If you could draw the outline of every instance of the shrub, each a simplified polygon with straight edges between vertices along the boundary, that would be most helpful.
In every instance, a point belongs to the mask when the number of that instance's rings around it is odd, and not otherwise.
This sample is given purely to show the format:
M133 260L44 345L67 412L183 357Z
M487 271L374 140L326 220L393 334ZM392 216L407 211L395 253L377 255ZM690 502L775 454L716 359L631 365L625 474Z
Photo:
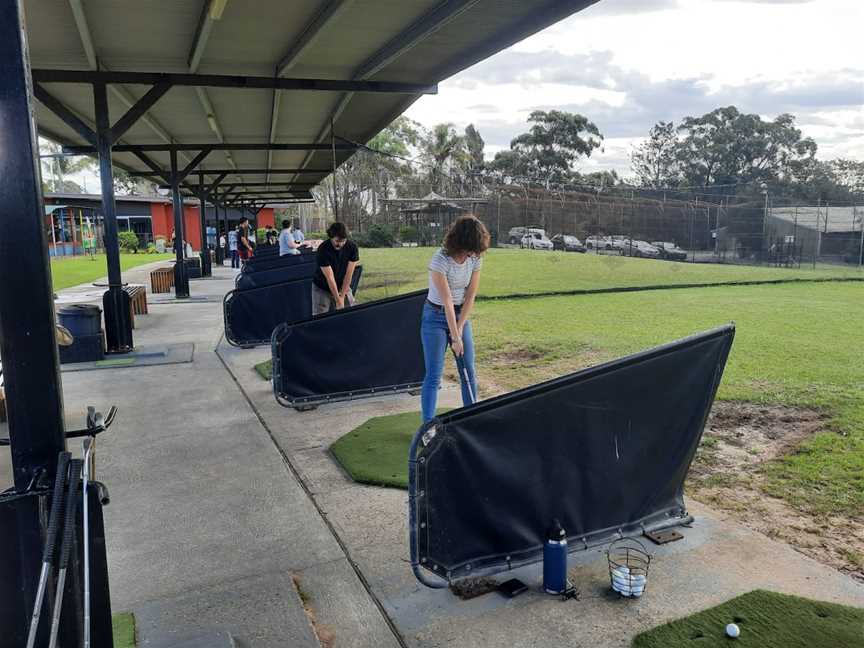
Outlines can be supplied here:
M147 255L148 254L154 254L158 253L157 246L153 243L148 243L146 250Z
M139 246L139 241L137 235L131 231L124 231L119 233L118 237L119 241L119 246L122 251L137 253Z
M399 237L402 242L418 242L419 238L419 233L418 229L414 226L403 226L399 231Z
M392 247L397 240L391 228L384 225L377 224L370 227L367 232L354 235L353 237L358 246L378 248L385 247Z

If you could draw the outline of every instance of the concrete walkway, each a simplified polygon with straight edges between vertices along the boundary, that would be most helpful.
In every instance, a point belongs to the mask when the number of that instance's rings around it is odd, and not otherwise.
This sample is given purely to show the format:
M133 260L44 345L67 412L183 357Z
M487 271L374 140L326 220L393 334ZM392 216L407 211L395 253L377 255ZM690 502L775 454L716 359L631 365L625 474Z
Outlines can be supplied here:
M313 412L298 413L277 405L269 386L251 368L269 355L266 349L243 351L220 344L219 351L344 547L352 563L390 619L404 645L421 647L454 646L517 646L562 645L573 647L628 647L635 635L658 624L710 607L745 592L762 588L864 607L864 586L848 577L762 535L740 527L735 521L692 501L687 504L697 520L691 529L682 529L686 539L660 548L647 543L653 556L647 593L641 600L621 600L610 594L607 560L602 550L570 555L571 576L582 592L581 601L562 602L539 592L543 574L539 564L506 575L522 578L533 590L511 601L494 593L463 602L446 590L430 590L417 583L408 564L407 492L355 484L327 452L333 442L370 417L420 409L417 397L399 396L323 406ZM442 391L444 406L459 405L455 388ZM321 616L338 615L338 610L324 609ZM312 588L313 601L320 594Z
M510 601L493 593L464 603L445 590L427 590L415 581L408 564L406 513L407 492L356 485L329 455L329 444L371 416L418 409L417 397L399 396L337 404L302 413L280 407L252 365L269 357L269 348L239 350L222 341L221 296L233 287L233 271L217 267L216 278L191 281L192 300L181 303L151 299L150 315L136 317L135 346L194 343L192 363L63 373L65 406L70 425L80 426L87 405L120 407L116 424L98 443L98 478L108 485L113 501L106 511L113 609L134 611L139 623L139 645L165 648L191 637L229 632L240 647L320 646L316 631L335 647L554 645L581 646L627 646L637 632L759 587L864 606L864 588L847 577L691 502L697 521L684 541L651 550L654 554L647 593L640 601L620 601L609 596L605 557L598 550L572 557L571 567L583 600L562 602L538 593L539 565L516 573L535 589ZM124 280L146 284L147 267L124 273ZM459 397L453 388L442 391L442 405L457 406ZM0 454L0 484L8 481L8 454ZM317 620L314 628L303 601Z

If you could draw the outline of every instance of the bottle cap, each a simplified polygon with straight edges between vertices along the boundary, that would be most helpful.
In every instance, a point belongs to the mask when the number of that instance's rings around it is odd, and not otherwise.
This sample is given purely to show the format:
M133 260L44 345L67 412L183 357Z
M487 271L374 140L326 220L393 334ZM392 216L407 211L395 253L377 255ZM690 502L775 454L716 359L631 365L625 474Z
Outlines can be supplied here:
M566 534L560 522L557 518L554 518L547 532L547 540L552 540L558 542L566 539Z

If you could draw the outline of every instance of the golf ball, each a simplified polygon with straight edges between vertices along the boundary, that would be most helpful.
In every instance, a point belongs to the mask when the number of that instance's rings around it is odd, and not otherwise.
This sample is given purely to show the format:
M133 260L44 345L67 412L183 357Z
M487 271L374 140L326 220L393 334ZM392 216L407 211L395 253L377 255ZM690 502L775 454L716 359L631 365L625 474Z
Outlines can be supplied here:
M740 634L740 629L735 623L731 623L726 626L725 630L728 637L733 638L737 638Z

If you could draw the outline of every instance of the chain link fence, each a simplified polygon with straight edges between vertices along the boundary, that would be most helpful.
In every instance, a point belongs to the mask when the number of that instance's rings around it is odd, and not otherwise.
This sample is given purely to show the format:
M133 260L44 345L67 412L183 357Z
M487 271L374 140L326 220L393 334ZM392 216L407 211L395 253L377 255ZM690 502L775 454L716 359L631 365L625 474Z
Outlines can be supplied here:
M399 205L386 205L374 222L386 223L395 229L417 229L417 238L421 244L437 244L448 224L462 213L472 212L485 222L497 246L520 246L527 229L543 230L550 239L560 233L574 236L593 253L667 257L664 250L676 250L669 258L696 263L729 263L797 267L822 263L862 266L864 262L864 204L800 204L763 195L754 199L729 196L687 196L684 200L674 192L649 191L614 188L603 191L579 190L555 190L510 184L483 188L474 202L464 196L450 204L445 202L423 209L423 199L417 198L418 210L410 211Z

